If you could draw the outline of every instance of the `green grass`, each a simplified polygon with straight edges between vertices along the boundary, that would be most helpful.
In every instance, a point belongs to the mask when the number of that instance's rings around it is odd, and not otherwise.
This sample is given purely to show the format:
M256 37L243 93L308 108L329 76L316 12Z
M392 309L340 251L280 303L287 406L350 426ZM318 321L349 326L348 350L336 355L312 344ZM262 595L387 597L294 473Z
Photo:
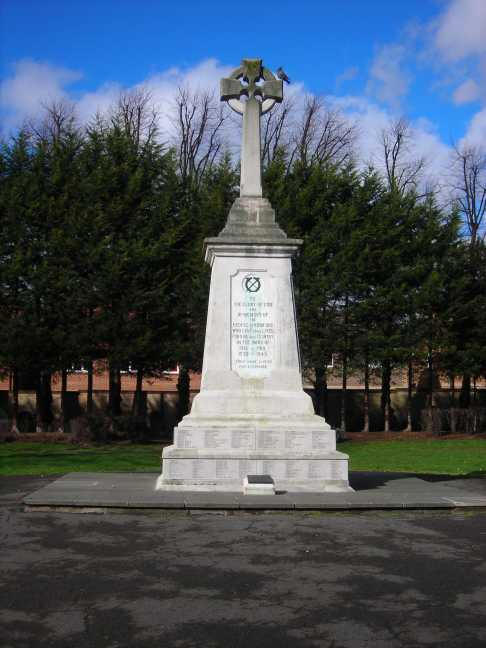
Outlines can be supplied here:
M406 440L360 442L350 441L339 444L338 449L350 455L350 470L361 471L409 472L427 474L462 475L486 473L486 439L432 439Z
M162 445L156 444L126 444L96 445L86 448L64 443L30 443L17 442L0 444L0 475L44 475L83 471L98 472L121 471L159 471ZM339 444L338 449L350 455L350 470L424 473L451 475L486 474L486 439L449 440L445 439L428 440L408 440L359 442L353 441Z
M86 448L66 443L31 443L15 442L0 444L0 475L46 475L70 472L151 471L159 471L161 464L161 452L162 446L158 444L128 444L94 445Z

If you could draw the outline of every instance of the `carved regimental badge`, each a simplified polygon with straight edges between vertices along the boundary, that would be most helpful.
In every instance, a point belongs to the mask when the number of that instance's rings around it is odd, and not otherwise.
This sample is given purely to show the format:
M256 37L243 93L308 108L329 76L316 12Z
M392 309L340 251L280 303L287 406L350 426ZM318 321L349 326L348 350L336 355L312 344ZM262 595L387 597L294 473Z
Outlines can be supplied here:
M255 276L249 275L244 278L243 284L244 288L247 292L254 293L258 292L261 287L261 279Z

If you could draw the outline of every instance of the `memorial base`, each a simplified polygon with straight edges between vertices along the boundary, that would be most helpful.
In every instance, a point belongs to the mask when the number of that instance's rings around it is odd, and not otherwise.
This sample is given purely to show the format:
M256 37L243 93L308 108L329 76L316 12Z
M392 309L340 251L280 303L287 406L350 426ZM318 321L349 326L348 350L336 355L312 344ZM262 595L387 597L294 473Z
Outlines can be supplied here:
M265 425L260 422L228 420L226 426L211 425L187 416L175 430L174 445L163 450L163 472L157 483L157 489L181 491L240 491L242 482L248 474L264 474L273 476L276 492L343 492L351 490L348 483L348 456L336 450L335 433L321 418L312 415L293 422L284 419L276 420Z

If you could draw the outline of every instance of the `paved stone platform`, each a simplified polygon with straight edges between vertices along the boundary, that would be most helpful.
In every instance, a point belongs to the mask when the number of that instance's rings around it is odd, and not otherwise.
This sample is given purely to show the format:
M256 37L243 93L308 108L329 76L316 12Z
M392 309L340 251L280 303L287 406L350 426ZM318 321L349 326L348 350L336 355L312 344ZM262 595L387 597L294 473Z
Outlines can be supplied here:
M76 512L99 511L118 509L255 510L349 510L420 509L486 508L486 479L465 479L397 473L373 473L355 472L350 474L350 484L356 491L343 493L278 493L278 483L276 495L245 495L241 492L221 493L193 492L167 492L155 490L158 473L69 473L28 495L22 500L27 510L59 510Z

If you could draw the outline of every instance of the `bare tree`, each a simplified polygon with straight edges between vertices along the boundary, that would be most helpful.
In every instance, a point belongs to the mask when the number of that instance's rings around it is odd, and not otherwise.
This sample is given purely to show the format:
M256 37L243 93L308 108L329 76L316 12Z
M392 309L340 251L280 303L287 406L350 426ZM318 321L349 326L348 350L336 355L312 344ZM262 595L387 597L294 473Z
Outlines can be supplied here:
M43 113L39 119L32 118L27 121L24 126L24 131L37 142L55 142L68 132L74 132L78 129L76 121L75 108L73 103L65 100L61 100L42 104Z
M486 204L486 155L477 147L465 145L461 147L455 146L453 156L454 174L453 189L455 197L466 227L471 245L475 245L479 241L485 238L486 234L485 220Z
M387 188L392 195L400 199L408 194L413 194L416 200L432 195L432 188L427 188L423 182L423 173L425 165L424 157L414 157L413 150L413 134L407 119L400 118L390 122L389 126L381 132L380 138L382 159L381 163ZM382 362L381 381L381 407L383 412L385 432L389 431L392 408L391 403L391 379L393 364L390 357L385 357ZM408 406L410 409L413 382L412 356L408 360Z
M289 167L296 161L307 167L316 164L332 164L338 166L345 164L351 159L353 146L356 135L355 126L345 119L339 110L331 109L321 98L310 96L306 98L301 119L294 130L289 158Z
M424 157L416 158L412 157L412 133L408 122L404 118L400 118L390 124L389 128L382 131L381 140L386 179L388 188L403 195L409 191L417 189L421 181L425 165Z
M293 109L293 103L291 99L285 98L280 104L276 106L264 116L262 121L261 152L262 164L267 167L274 158L279 149L286 149L288 145L289 116Z
M227 118L227 112L224 106L217 102L213 93L207 92L193 92L186 88L179 88L175 101L175 114L172 119L176 132L176 143L180 174L184 180L190 179L198 185L205 172L211 168L221 151L223 143L222 138L223 127Z
M151 92L144 88L139 88L134 90L120 94L118 101L111 114L111 122L121 127L126 134L132 139L138 149L145 144L151 144L158 134L158 122L159 114L153 103Z

